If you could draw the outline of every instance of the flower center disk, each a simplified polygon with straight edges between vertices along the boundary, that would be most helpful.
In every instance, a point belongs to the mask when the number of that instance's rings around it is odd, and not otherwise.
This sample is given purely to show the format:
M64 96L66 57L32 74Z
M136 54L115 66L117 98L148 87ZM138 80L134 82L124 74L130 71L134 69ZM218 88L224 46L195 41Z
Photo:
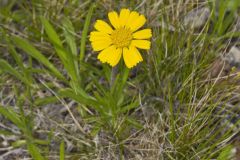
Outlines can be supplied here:
M113 44L117 46L116 47L120 48L127 47L128 47L132 39L132 33L130 29L122 27L122 28L117 29L112 32L111 37Z

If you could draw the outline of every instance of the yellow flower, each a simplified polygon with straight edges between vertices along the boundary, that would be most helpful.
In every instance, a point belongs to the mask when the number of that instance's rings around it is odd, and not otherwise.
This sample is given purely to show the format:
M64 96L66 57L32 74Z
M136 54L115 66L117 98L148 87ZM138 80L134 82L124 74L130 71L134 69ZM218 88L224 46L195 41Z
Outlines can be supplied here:
M131 68L143 60L141 55L137 49L143 49L147 50L150 49L150 40L145 40L152 37L151 29L145 29L137 31L139 29L145 24L146 20L145 16L140 14L135 11L131 11L128 9L122 9L119 15L114 11L108 13L108 17L112 26L112 27L105 22L101 20L97 20L94 27L97 31L92 31L90 34L90 40L94 51L101 51L98 56L98 59L103 63L109 63L112 67L117 65L122 56L127 67Z

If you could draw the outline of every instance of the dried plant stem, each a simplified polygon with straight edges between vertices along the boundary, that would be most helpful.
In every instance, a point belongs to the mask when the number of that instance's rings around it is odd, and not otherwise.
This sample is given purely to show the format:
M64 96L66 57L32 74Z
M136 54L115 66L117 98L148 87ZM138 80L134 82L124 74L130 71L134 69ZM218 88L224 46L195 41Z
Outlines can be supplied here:
M51 93L55 95L53 96L57 96L56 97L62 104L63 105L65 106L68 111L74 122L77 126L81 132L85 134L85 131L84 130L74 116L69 107L65 102L65 101L60 98L54 91L45 84L46 83L40 80L41 83L47 88L48 88Z

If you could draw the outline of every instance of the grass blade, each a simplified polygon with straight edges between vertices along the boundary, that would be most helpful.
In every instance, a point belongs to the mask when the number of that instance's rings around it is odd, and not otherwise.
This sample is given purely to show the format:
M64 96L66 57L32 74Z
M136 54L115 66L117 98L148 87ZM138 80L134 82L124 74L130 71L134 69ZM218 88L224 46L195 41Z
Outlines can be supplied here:
M43 17L41 17L41 20L48 37L54 46L56 52L63 64L68 73L68 74L71 78L72 81L70 83L75 90L78 90L80 82L79 78L80 78L77 73L76 68L74 63L74 59L72 54L70 54L65 50L59 37L53 27L48 21L48 20Z
M64 160L65 158L65 145L63 140L60 145L60 160Z
M84 26L81 38L80 51L80 61L82 61L85 55L85 49L87 36L90 23L91 19L92 16L96 5L94 4L96 3L93 3L90 8L87 15Z
M83 104L88 105L98 106L98 104L93 98L89 96L84 94L85 95L81 94L83 95L76 94L72 89L63 89L59 91L59 95L62 97L66 97L67 99L67 97L72 99Z
M0 67L2 71L3 69L3 71L8 73L20 80L26 84L28 84L28 80L26 79L16 70L6 61L2 59L0 59Z
M47 34L49 39L53 44L55 47L55 49L59 57L62 61L64 63L68 62L67 61L67 55L65 51L64 53L62 49L63 47L62 43L59 37L53 27L49 22L48 20L43 17L41 17L41 21L44 26L45 31Z
M44 160L44 159L41 154L38 147L33 144L29 142L27 146L29 152L34 160Z
M35 59L40 62L48 68L49 68L49 69L54 75L63 80L66 81L64 77L63 76L53 64L41 53L26 40L16 36L12 37L12 39L18 48L22 49L23 50L29 55L33 57Z
M76 72L78 77L80 77L79 74L79 69L77 56L78 52L77 54L77 49L76 40L74 36L75 32L72 22L67 18L64 18L63 22L62 22L64 30L65 40L66 38L66 43L67 43L69 47L71 52L71 56L73 63L74 63Z
M2 115L13 123L20 129L24 130L24 125L19 117L19 115L15 112L12 110L8 108L6 108L2 106L0 106L0 114Z
M64 18L63 22L62 22L64 30L64 34L66 39L66 41L71 51L72 55L77 56L77 48L75 40L76 42L76 40L73 34L75 34L75 31L72 23L68 18Z

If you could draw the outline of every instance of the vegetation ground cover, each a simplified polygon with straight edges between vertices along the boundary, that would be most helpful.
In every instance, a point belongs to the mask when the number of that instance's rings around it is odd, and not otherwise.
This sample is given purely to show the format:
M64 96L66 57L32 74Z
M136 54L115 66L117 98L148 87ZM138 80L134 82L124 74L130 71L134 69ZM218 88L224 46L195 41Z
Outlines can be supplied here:
M237 57L240 52L238 48L240 31L239 0L225 0L136 0L132 1L124 0L55 0L51 1L39 0L1 0L0 5L0 140L0 159L92 159L188 159L217 159L221 160L232 159L239 159L239 62ZM99 19L107 21L108 12L115 10L119 13L122 8L127 8L145 15L147 21L144 27L152 29L151 48L147 52L140 49L143 61L133 68L128 69L122 59L115 68L101 62L97 59L97 53L93 51L89 37L90 32L94 30L94 22Z

